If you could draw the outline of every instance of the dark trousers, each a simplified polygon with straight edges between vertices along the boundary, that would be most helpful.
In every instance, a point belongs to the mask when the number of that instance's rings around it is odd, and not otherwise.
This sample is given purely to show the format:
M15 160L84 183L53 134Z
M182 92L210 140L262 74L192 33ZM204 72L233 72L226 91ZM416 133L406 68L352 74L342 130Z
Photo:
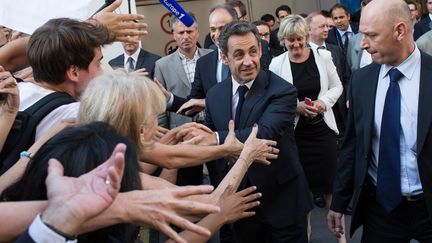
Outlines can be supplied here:
M258 216L253 216L253 217L240 220L234 223L233 227L236 243L303 243L307 243L307 221L306 216L303 222L299 222L299 223L295 225L291 225L284 227L276 227L265 223L260 220Z
M367 193L369 194L365 199L365 215L363 229L362 243L409 243L412 238L422 243L432 243L432 222L429 216L426 205L425 200L413 201L408 201L404 198L400 205L393 211L391 213L387 213L381 205L377 202L373 191Z

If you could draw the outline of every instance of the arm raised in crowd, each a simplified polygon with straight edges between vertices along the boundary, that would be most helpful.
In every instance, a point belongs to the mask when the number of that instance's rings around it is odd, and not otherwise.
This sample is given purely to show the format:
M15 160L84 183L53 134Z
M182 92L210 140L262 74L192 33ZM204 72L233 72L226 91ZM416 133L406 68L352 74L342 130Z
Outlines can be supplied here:
M0 68L0 128L1 126L0 135L0 151L1 151L17 114L19 107L19 92L16 81L8 71L7 73L1 65Z
M185 199L190 196L210 193L214 189L210 186L193 186L162 190L134 191L119 194L112 202L114 196L117 192L116 186L121 178L119 174L125 149L125 145L118 145L110 158L103 164L91 172L78 178L67 178L60 176L61 170L54 161L54 180L52 175L47 178L48 198L55 201L21 202L10 202L0 203L0 210L4 213L0 214L0 219L10 222L0 228L0 241L7 241L12 240L24 231L38 213L44 212L42 219L64 233L73 235L83 233L119 223L127 223L146 224L159 230L170 236L177 242L185 242L174 232L170 231L169 224L173 224L183 228L208 237L211 233L205 228L195 225L183 218L184 215L203 214L219 212L219 207L207 204L192 201ZM69 221L69 213L73 213L74 221ZM95 197L99 198L93 202L87 203L90 199L94 201ZM58 189L67 186L68 190ZM64 179L64 183L55 183ZM61 184L53 188L52 184ZM62 205L57 207L60 200ZM97 186L88 188L88 185Z

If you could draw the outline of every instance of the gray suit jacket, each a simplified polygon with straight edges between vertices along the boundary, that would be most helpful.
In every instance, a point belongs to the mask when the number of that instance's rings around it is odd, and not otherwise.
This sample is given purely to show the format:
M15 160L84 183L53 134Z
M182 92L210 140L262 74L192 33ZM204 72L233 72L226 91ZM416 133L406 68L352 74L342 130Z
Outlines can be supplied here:
M347 53L347 61L348 65L351 69L351 73L352 72L356 70L359 69L363 50L360 47L361 40L363 36L363 34L359 33L353 36L352 36L348 44Z
M417 45L420 50L432 56L432 29L421 36L416 42Z
M160 59L156 62L155 69L154 77L162 83L167 90L178 96L182 97L186 97L190 94L191 88L191 84L188 79L183 67L178 51L173 53ZM171 128L176 127L183 124L187 122L191 122L191 118L183 115L179 115L173 112L167 112L167 113L159 117L159 125L167 128ZM200 57L201 57L213 51L209 49L204 49L198 48L198 53Z

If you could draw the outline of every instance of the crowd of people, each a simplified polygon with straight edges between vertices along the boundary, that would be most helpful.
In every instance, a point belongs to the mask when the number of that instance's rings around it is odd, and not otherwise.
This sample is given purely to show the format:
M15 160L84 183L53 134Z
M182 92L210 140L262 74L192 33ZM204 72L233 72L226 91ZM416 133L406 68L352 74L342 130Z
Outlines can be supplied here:
M6 223L0 227L0 241L31 242L135 242L141 239L141 226L149 227L149 241L153 243L166 242L262 243L311 242L311 213L314 206L329 208L327 226L338 242L347 242L358 227L363 226L362 242L432 242L432 118L429 111L432 71L432 0L424 0L429 13L422 17L418 2L399 0L361 0L361 10L350 15L347 6L337 3L330 10L295 14L288 5L280 5L273 14L265 14L258 20L252 22L243 1L229 0L210 9L208 21L209 31L201 48L197 21L193 13L189 13L195 22L189 28L173 16L169 22L178 48L164 58L141 48L139 42L147 33L143 15L114 13L122 1L117 0L86 21L63 18L51 19L33 32L31 36L4 27L0 29L0 217ZM124 52L104 65L101 47L116 41L122 42ZM350 231L346 230L344 216L352 213Z

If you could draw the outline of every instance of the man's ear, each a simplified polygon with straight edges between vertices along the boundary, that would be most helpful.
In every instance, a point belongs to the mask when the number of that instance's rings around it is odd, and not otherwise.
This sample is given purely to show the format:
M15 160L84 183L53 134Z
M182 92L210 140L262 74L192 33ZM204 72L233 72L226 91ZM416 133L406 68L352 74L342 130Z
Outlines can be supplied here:
M73 65L71 65L66 71L66 75L67 79L75 82L78 82L79 78L79 68Z
M222 52L220 53L222 62L226 65L228 65L228 59L227 55L226 55Z

